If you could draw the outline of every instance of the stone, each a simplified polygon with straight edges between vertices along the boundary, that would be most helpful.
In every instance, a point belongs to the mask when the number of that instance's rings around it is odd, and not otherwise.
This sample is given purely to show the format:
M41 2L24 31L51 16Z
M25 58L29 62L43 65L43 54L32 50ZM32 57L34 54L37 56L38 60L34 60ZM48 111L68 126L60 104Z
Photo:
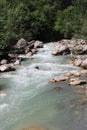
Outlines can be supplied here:
M14 63L15 66L22 64L21 63L19 59L17 59Z
M69 77L73 76L77 77L80 76L80 72L69 72L71 73L66 73L65 76Z
M38 40L37 39L34 43L34 48L43 48L43 42Z
M51 54L54 55L66 55L71 53L71 52L67 45L58 44L56 45L55 46L55 47Z
M21 48L25 48L27 45L27 41L23 38L22 38L19 40L18 41L15 46L16 48L20 49Z
M87 59L86 59L82 61L81 66L85 69L87 69Z
M82 85L87 83L86 80L75 79L71 79L69 83L69 84L74 86L78 85Z
M35 69L39 70L40 69L39 66L35 66Z
M3 64L5 65L1 65L0 68L0 72L1 72L14 71L15 69L15 68L13 64Z
M7 64L8 61L6 59L2 59L0 63L2 65Z
M31 52L32 50L32 54L36 54L37 50L38 49L32 49Z
M74 64L76 66L80 66L82 62L82 60L80 59L75 59Z
M87 74L87 70L83 70L79 73L83 74Z
M65 76L57 76L52 79L48 81L50 82L56 82L65 81L69 79L69 77Z

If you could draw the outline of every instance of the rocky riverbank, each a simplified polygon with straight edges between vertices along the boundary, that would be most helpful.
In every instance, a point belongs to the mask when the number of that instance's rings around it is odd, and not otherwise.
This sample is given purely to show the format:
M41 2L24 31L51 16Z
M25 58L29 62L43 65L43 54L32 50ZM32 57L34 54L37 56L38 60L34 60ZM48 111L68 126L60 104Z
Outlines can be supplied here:
M87 41L80 39L76 39L78 40L62 40L58 42L55 42L54 44L54 48L52 52L52 55L56 56L57 55L63 55L72 54L72 57L70 61L69 60L69 64L71 64L75 66L77 66L81 68L81 71L79 72L70 71L62 76L57 76L49 80L49 82L53 83L57 83L58 88L62 88L66 85L68 85L70 87L78 88L78 93L82 94L87 95ZM86 96L86 100L81 101L83 105L84 102L84 104L87 103L87 98Z
M37 41L34 40L29 42L22 38L21 38L9 52L1 52L0 55L0 72L4 72L17 70L16 69L20 64L21 66L21 62L23 59L19 57L20 54L24 54L25 55L29 58L39 50L36 49L44 47L43 46L43 42L41 41L35 40Z

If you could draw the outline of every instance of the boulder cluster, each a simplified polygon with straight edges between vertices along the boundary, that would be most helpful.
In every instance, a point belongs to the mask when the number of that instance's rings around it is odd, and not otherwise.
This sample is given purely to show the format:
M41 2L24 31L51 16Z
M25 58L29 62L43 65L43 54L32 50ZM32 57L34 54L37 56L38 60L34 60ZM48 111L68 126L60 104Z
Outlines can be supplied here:
M52 52L52 55L55 55L53 56L58 55L66 55L70 54L75 55L75 57L74 55L70 62L71 63L76 66L80 66L85 69L87 69L87 41L85 40L80 39L72 40L62 39L64 40L60 40L60 41L54 43L54 48Z
M57 76L49 80L49 82L53 82L52 83L56 82L60 82L67 81L69 84L70 85L72 86L81 85L87 84L87 79L82 78L85 77L83 76L87 74L87 69L86 71L82 70L81 72L71 72L67 73L63 76Z
M78 39L73 39L75 40L71 39L71 40L64 39L59 41L54 43L54 48L52 52L52 55L65 55L70 54L79 55L83 54L81 55L86 54L87 54L87 41L86 40Z
M20 54L24 54L28 56L29 57L30 57L37 52L37 48L42 48L43 46L43 42L38 40L34 41L36 40L33 40L29 42L26 41L26 40L22 38L19 40L18 41L12 49L11 51L7 52L0 52L0 72L4 72L17 70L15 69L21 64L22 58L19 57Z
M79 66L85 69L87 69L87 55L77 55L79 56L74 56L74 58L72 60L72 64L76 66Z
M81 90L82 91L78 90L80 94L81 93L82 95L82 93L87 95L87 42L86 40L78 39L70 40L64 39L62 40L61 40L57 42L54 43L54 48L52 52L52 55L56 56L57 55L66 55L70 54L72 55L70 60L69 63L75 66L81 67L82 70L79 72L69 72L61 76L57 76L49 80L49 82L53 83L57 83L57 86L60 87L62 86L63 88L64 84L70 86L75 86L73 87L78 88L78 86Z

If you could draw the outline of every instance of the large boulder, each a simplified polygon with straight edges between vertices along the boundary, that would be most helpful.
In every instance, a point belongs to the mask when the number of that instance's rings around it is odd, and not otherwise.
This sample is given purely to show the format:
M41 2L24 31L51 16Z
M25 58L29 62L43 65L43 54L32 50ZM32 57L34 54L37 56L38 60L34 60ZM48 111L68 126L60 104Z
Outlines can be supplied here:
M80 66L82 62L82 60L80 59L75 59L74 64L76 66Z
M15 46L15 53L21 54L25 54L25 49L27 45L27 41L25 39L21 38L20 41L19 39Z
M52 53L53 55L62 54L64 53L61 53L61 48L63 52L63 49L66 50L68 49L64 49L67 47L70 49L68 50L71 50L72 54L80 55L83 54L81 55L86 54L87 54L87 41L82 39L74 39L68 40L69 39L65 39L61 40L57 42L55 42L55 47L53 52ZM65 54L67 54L67 51L65 51ZM59 49L60 47L60 51ZM68 52L69 52L69 51L68 51Z
M43 42L42 41L37 40L34 42L34 46L35 50L37 48L42 48L43 46Z
M27 46L27 41L24 39L22 38L19 40L18 41L15 46L15 47L19 49L24 48Z
M15 68L13 64L3 64L5 65L1 65L0 68L0 72L4 72L13 71L15 70Z
M56 47L55 48L52 52L52 55L66 55L71 53L70 49L69 48L67 45L58 44L54 46Z
M80 66L86 69L87 67L87 55L76 55L78 56L74 56L72 62L72 64L76 66Z
M7 64L8 61L6 59L2 59L0 62L1 65L6 64Z
M79 55L83 54L82 55L87 53L87 41L81 39L77 39L77 41L76 39L74 43L73 46L74 44L72 51L73 54Z
M82 61L81 66L85 69L87 69L87 59L86 59Z

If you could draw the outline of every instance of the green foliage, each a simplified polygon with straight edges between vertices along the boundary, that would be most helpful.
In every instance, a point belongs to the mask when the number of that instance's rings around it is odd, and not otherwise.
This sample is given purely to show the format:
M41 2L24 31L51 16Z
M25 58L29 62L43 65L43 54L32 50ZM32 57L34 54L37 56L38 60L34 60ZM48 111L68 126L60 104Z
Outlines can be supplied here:
M46 41L62 38L70 38L74 37L81 38L86 38L87 34L87 0L69 0L66 4L66 0L14 0L16 1L10 0L0 0L0 49L6 49L11 47L16 43L18 39L22 37L29 41L30 40L35 39L44 40L42 41L48 40Z

